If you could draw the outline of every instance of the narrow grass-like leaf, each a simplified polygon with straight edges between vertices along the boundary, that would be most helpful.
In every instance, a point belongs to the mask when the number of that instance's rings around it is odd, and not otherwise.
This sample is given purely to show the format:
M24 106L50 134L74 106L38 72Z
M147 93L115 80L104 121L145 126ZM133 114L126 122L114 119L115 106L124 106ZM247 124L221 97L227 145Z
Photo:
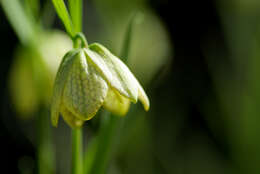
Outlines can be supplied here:
M76 32L81 32L82 28L82 0L71 0L67 1L69 2L69 9L71 16L72 21L74 28L75 32L78 33Z
M46 1L43 6L42 9L42 11L40 15L41 15L40 18L41 21L40 21L42 25L46 28L51 28L52 24L53 25L56 15L55 10L54 10L52 1Z
M8 19L17 35L19 39L23 44L27 44L32 41L35 34L35 29L32 21L27 17L23 8L19 0L0 0L0 2L5 13Z
M58 15L62 21L68 34L72 37L73 37L75 33L74 32L73 24L72 22L69 14L65 4L63 0L52 0L53 3L55 8Z
M132 41L134 28L135 27L137 23L139 23L140 20L142 15L140 14L142 13L133 13L135 14L131 17L128 25L126 31L124 38L124 40L122 46L121 53L120 57L123 62L127 64L128 58L130 54L129 55L130 51L130 46Z
M26 0L24 1L25 3L25 7L27 11L29 16L30 16L34 19L38 19L40 10L40 7L39 0Z

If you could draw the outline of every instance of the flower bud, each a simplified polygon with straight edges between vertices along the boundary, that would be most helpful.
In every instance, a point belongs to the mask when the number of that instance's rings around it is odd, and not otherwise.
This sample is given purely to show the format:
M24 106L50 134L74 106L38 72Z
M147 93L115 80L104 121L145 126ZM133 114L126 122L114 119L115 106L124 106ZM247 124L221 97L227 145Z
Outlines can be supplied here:
M54 91L52 101L52 106L51 110L52 122L55 127L58 123L59 114L60 112L64 119L71 127L81 127L84 121L91 119L102 106L108 110L118 115L125 115L129 109L130 101L136 103L138 98L140 99L144 106L145 110L149 110L149 101L142 87L124 63L107 50L106 48L99 44L92 44L87 48L75 49L67 53L64 57L58 71L54 86Z

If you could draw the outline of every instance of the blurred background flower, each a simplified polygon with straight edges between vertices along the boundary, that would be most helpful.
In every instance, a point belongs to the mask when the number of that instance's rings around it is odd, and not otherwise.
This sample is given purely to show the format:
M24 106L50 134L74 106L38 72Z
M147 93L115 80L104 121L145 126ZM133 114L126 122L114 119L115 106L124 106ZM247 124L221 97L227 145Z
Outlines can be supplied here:
M60 62L65 53L72 48L72 42L66 34L59 31L53 31L51 32L47 32L38 36L37 40L37 44L33 48L22 46L18 46L14 53L14 60L12 65L10 69L10 73L9 86L12 102L19 116L26 118L31 116L37 112L41 105L50 105L50 98L52 94L52 87L54 83L54 79Z

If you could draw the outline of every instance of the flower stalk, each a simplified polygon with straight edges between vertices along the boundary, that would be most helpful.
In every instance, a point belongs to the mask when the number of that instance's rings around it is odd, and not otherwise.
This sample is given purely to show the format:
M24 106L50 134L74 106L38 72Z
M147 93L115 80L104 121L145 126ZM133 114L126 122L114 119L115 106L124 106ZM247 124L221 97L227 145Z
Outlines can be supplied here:
M81 21L81 9L75 9L80 7L81 0L75 0L78 2L72 3L69 1L71 16L68 11L63 0L53 0L56 11L63 22L66 30L72 39L75 47L64 56L56 76L53 93L51 108L51 117L53 125L57 127L60 113L67 124L72 128L72 174L82 174L83 170L82 151L82 141L81 128L84 122L91 119L95 116L99 109L103 107L114 114L120 116L124 116L128 112L131 102L135 103L140 100L145 110L149 110L149 100L144 90L138 81L123 61L118 58L102 45L98 43L88 44L86 39L80 31ZM103 157L98 160L101 166L93 165L94 169L89 170L93 173L102 173L106 168L108 152L113 141L112 139L118 123L111 117L111 122L108 123L107 128L109 130L107 136L99 136L100 140L107 140L107 147L102 149L103 143L98 148L98 152L94 155ZM127 37L125 48L129 50L130 40ZM132 29L127 32L131 35ZM126 49L123 54L128 54Z
M74 24L74 28L77 33L72 40L73 40L73 45L75 49L87 47L88 45L87 41L83 33L80 33L82 29L82 0L70 0L69 3L70 11L72 19L72 23ZM71 129L72 137L72 164L71 173L74 174L83 174L83 141L82 128L80 127L78 128L73 128Z
M75 128L77 129L72 129L72 162L72 174L83 174L83 159L82 154L83 156L82 138L82 128Z

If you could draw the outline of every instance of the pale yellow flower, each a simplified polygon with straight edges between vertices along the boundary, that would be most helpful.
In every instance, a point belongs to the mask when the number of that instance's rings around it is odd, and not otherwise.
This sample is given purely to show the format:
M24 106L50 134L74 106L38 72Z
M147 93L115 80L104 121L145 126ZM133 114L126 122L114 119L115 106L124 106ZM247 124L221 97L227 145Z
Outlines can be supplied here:
M58 123L59 114L60 112L64 119L71 127L80 127L87 120L91 119L102 106L113 113L122 116L126 114L130 105L130 100L135 104L139 98L142 103L145 110L149 110L149 99L141 86L137 80L125 64L102 45L95 43L85 48L75 49L67 53L64 57L57 74L54 86L54 91L53 95L51 112L52 122L55 127Z

